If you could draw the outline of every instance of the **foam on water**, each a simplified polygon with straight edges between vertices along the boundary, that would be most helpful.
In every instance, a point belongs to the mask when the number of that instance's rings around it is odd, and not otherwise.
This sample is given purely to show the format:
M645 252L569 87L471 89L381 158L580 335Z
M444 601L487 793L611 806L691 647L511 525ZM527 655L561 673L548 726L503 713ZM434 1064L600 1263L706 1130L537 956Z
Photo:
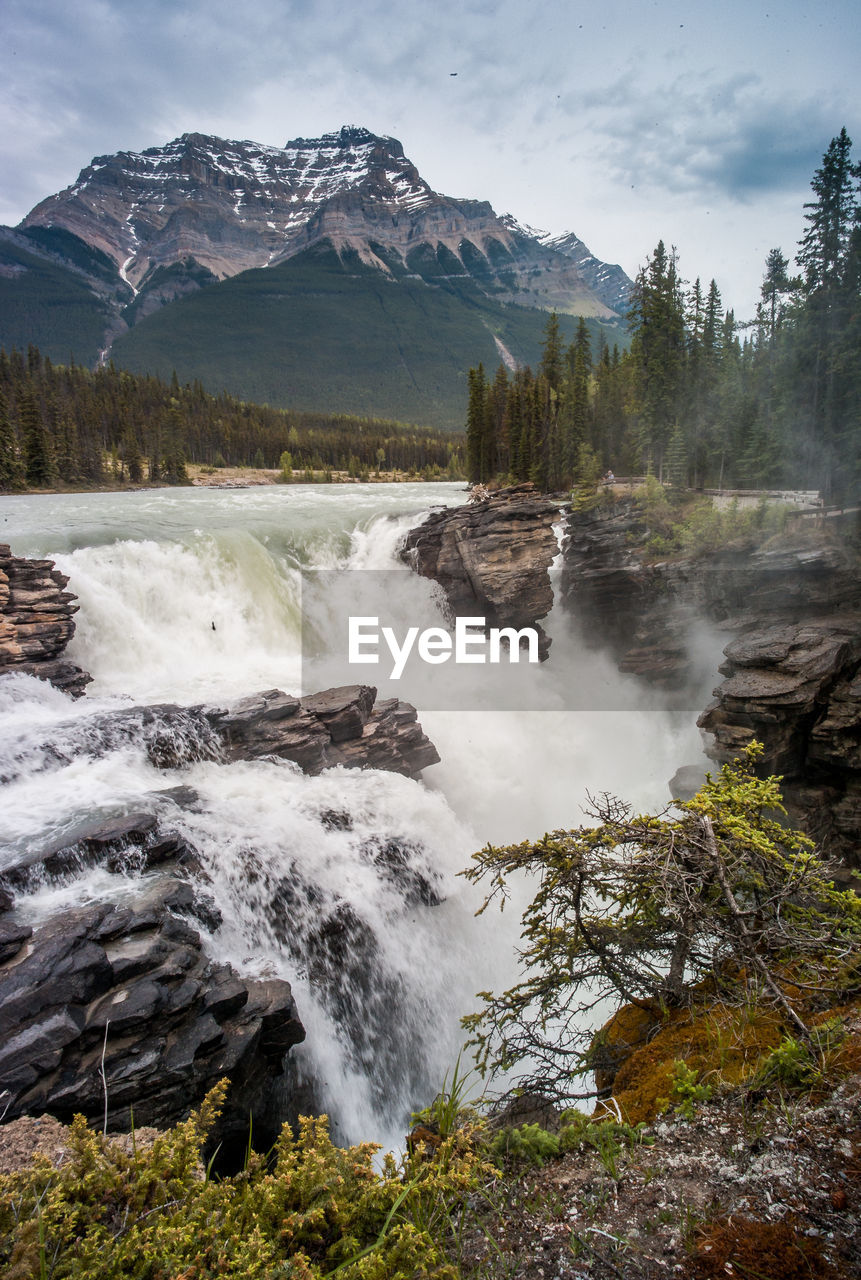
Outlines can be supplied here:
M156 769L136 739L104 733L103 718L140 702L216 703L269 687L299 690L303 607L326 644L326 595L303 598L302 568L389 571L398 575L390 606L403 625L438 625L444 620L439 591L401 565L396 552L405 533L433 503L461 502L463 491L447 485L295 487L237 493L192 491L9 500L4 531L16 554L54 556L81 602L71 656L96 677L90 693L78 703L35 679L11 675L0 680L0 774L6 779L0 823L4 862L58 843L90 815L159 807L200 853L203 880L224 914L224 923L206 942L213 955L245 971L289 978L309 1039L294 1055L346 1139L399 1140L410 1108L428 1102L454 1061L460 1041L458 1016L473 1009L476 990L511 984L518 929L517 901L503 917L473 917L481 895L456 874L486 841L508 842L579 822L586 791L616 791L643 807L667 800L666 782L681 762L699 759L700 741L692 722L649 705L632 679L619 676L609 659L586 648L555 611L545 625L554 640L551 660L539 674L528 711L499 711L480 671L473 679L471 710L435 711L432 671L411 671L394 692L413 703L443 760L418 783L382 772L334 770L310 779L288 764L266 761L229 765L203 759L180 770ZM128 893L129 880L92 870L74 885L41 887L25 905L35 919L57 906ZM181 810L156 795L181 783L195 788L198 802ZM580 688L588 710L572 711L571 693Z

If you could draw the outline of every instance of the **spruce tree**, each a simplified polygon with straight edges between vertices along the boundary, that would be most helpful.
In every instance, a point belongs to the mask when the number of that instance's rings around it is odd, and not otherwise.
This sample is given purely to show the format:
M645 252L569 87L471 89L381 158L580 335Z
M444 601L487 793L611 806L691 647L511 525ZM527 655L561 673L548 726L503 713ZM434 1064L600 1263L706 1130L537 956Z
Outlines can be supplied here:
M486 430L486 411L487 389L483 364L479 363L478 369L470 368L468 376L469 396L468 400L466 429L468 478L473 483L482 483L486 477L483 473L485 458Z
M53 459L49 440L42 417L41 409L32 393L28 392L22 397L19 407L19 419L24 459L25 477L27 485L33 487L46 487L50 485L54 477Z
M18 454L16 437L8 412L6 397L0 386L0 490L11 490L21 487L23 480L23 471Z

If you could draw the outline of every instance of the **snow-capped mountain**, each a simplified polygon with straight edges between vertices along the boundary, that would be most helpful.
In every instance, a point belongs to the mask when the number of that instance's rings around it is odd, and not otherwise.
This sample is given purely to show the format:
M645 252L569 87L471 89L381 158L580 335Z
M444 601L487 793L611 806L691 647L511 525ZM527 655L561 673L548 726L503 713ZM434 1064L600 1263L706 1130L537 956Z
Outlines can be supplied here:
M594 344L619 341L630 283L620 269L600 262L573 236L555 239L497 214L488 202L453 198L432 190L396 140L351 126L315 139L298 138L280 147L189 133L163 146L96 157L65 190L40 202L15 229L0 227L0 345L25 351L31 342L56 361L103 362L228 390L243 399L288 407L386 417L458 429L462 426L469 366L537 364L550 309L559 312L566 341L572 340L580 315L587 318Z
M573 261L584 280L597 295L618 314L624 316L630 303L631 279L618 264L608 264L595 257L581 239L574 232L567 232L557 235L547 232L534 233L541 244L564 255Z
M363 262L391 274L392 256L423 277L429 254L435 260L434 271L473 275L501 300L610 319L617 312L618 288L605 289L600 269L613 273L583 248L588 270L564 246L543 242L509 219L498 217L487 202L453 199L432 191L395 138L377 136L362 128L346 127L317 139L294 139L281 148L190 133L163 146L95 158L69 187L35 206L18 228L64 229L108 256L132 291L147 290L159 269L192 263L219 281L249 269L275 265L326 239L339 252L355 250ZM187 271L171 293L159 279L155 306L193 287Z

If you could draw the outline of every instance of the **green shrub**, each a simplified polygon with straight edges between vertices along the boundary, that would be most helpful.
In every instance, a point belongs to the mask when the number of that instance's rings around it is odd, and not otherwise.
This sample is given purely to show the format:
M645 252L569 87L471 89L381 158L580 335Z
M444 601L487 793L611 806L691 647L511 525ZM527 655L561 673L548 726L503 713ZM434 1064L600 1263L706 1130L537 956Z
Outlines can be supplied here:
M340 1149L331 1142L326 1117L303 1119L295 1138L287 1125L269 1157L251 1153L243 1172L218 1180L203 1172L199 1154L225 1093L223 1081L188 1120L157 1139L151 1148L127 1153L76 1118L68 1134L69 1157L57 1170L42 1156L28 1170L0 1177L0 1267L7 1280L50 1276L52 1280L170 1280L221 1280L224 1276L244 1280L312 1280L335 1273L347 1280L391 1280L424 1277L455 1280L457 1272L451 1260L450 1221L494 1170L477 1150L472 1130L462 1129L441 1144L433 1159L385 1156L381 1171L374 1168L375 1144Z
M495 1132L490 1144L490 1156L500 1165L507 1162L516 1163L526 1163L537 1166L560 1154L560 1138L535 1123L526 1123L518 1127L504 1127Z
M845 1029L839 1017L834 1017L811 1029L809 1045L802 1039L787 1034L762 1065L754 1081L756 1087L779 1085L791 1090L803 1090L815 1087L824 1078L827 1056L837 1048L845 1036Z
M596 1151L606 1171L614 1180L618 1179L618 1162L623 1150L643 1141L644 1124L633 1126L612 1119L594 1120L577 1111L567 1111L562 1114L564 1123L559 1135L560 1152L574 1151L586 1147Z
M671 1081L671 1093L666 1105L673 1104L676 1111L687 1120L694 1120L695 1104L707 1101L712 1097L713 1089L711 1085L698 1081L698 1072L681 1060L674 1060Z

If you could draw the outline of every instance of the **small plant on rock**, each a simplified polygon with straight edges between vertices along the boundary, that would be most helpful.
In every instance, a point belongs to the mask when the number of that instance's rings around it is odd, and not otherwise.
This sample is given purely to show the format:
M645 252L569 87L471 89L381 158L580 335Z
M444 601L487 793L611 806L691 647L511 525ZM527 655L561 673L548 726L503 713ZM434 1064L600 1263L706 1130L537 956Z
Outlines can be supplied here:
M656 814L636 815L622 802L608 795L592 800L590 813L598 825L551 832L538 841L480 851L464 875L473 882L488 880L490 888L481 910L508 897L508 878L526 871L538 878L538 889L522 917L522 977L509 991L479 993L484 1007L464 1019L480 1071L505 1070L512 1086L564 1101L595 1095L586 1077L592 1063L595 1012L610 1001L638 1008L658 1025L672 1009L717 1001L742 1007L754 988L760 1008L771 1008L801 1042L812 1046L814 1033L802 1014L804 991L836 988L846 957L861 944L861 898L833 887L833 868L819 859L809 838L780 824L782 805L778 778L755 775L762 747L753 742L735 763L725 765L689 800Z

